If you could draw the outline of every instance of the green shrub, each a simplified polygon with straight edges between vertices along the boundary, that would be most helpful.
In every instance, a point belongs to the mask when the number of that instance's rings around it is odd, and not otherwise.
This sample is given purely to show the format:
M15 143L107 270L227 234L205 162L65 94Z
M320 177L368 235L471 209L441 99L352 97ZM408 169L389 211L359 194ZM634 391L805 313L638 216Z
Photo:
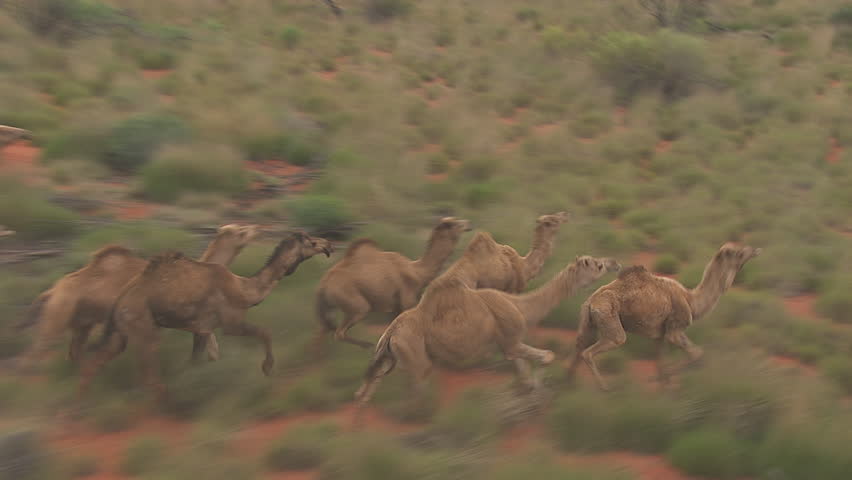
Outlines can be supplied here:
M104 2L85 0L23 0L16 3L15 7L20 20L33 32L43 36L54 37L60 40L67 40L91 32L95 29L115 24L118 18L118 11Z
M59 83L52 91L53 101L58 106L67 106L75 101L90 95L90 91L85 86L73 81L67 81Z
M500 182L493 181L476 183L467 186L464 193L464 198L467 205L473 208L480 208L495 202L501 198L504 192L505 188Z
M146 196L156 201L165 202L174 202L182 193L195 192L213 192L229 194L235 194L245 189L247 185L247 175L238 154L227 147L175 146L165 148L157 154L152 162L144 167L142 174L142 189Z
M63 131L49 137L42 151L41 158L45 160L52 160L62 158L78 157L88 159L99 159L102 153L104 138L104 133L95 129Z
M559 399L553 408L548 421L557 444L563 449L571 451L600 451L609 449L613 447L613 442L610 433L611 421L612 417L609 412L604 398L596 392L579 392Z
M343 226L351 221L352 217L343 201L336 197L330 195L310 194L292 200L287 203L288 208L293 218L295 225L318 231L331 230Z
M678 272L679 268L679 262L677 258L673 255L669 254L663 254L658 257L655 261L654 266L654 271L665 274L674 274Z
M315 163L320 159L324 152L317 142L311 138L287 134L274 134L270 135L262 135L249 138L242 142L242 147L248 159L254 161L260 161L272 159L281 159L298 166L303 166Z
M320 424L303 425L292 428L281 438L272 444L266 455L266 465L272 470L278 471L291 470L301 470L317 468L322 464L328 455L329 444L338 433L338 427L332 423L318 423Z
M606 132L611 126L611 119L609 115L603 112L592 112L583 114L574 124L573 129L577 136L583 138L594 138Z
M189 136L190 129L180 118L167 114L142 114L128 118L116 126L108 133L101 160L107 165L116 170L126 172L132 172L142 167L149 162L158 149L165 144L183 140Z
M821 362L821 366L827 376L834 381L848 394L852 394L852 362L844 355L838 355L826 359Z
M0 435L0 474L0 480L36 480L49 477L48 471L50 461L49 452L46 452L36 433L32 431L19 431L17 432L8 432Z
M131 476L136 476L156 470L162 462L167 450L162 439L156 436L146 436L134 439L127 449L120 468L122 473Z
M467 446L479 444L492 440L497 435L498 420L494 411L488 407L488 392L481 389L472 389L463 393L461 399L449 408L444 409L439 412L434 422L434 427L439 431L447 436L448 440L459 446Z
M127 430L132 424L134 419L132 411L126 402L118 401L107 401L100 405L96 410L94 414L94 422L97 429L102 432L107 433L112 433Z
M174 68L177 63L177 57L174 52L163 49L140 49L136 55L136 61L140 68L147 70L166 70Z
M846 4L838 7L835 11L830 18L831 22L840 25L852 25L852 4Z
M562 27L550 25L544 28L540 35L542 43L546 51L552 54L562 53L566 51L570 45L570 39L568 34Z
M299 45L303 36L302 30L297 27L288 25L281 29L278 35L279 40L287 49L292 49Z
M832 431L829 425L821 424L809 424L796 427L790 426L780 427L771 432L767 440L760 446L755 455L756 471L764 478L777 477L792 480L808 480L817 478L828 480L845 480L852 466L852 459L848 454L847 446L849 441L848 428L843 432Z
M820 295L815 306L818 312L832 319L833 321L847 324L852 322L852 294L852 278L842 277L833 281L825 292Z
M198 241L193 235L186 231L167 227L154 223L144 222L133 222L135 223L116 224L89 231L75 238L71 249L74 254L82 259L86 259L94 251L108 244L114 243L122 245L135 251L144 256L149 256L170 249L187 252L198 248Z
M62 207L50 203L42 192L27 186L24 182L9 178L0 177L0 224L16 232L17 236L32 240L38 240L66 236L75 231L78 217L75 213Z
M388 20L397 17L401 17L410 13L414 5L410 0L368 0L366 3L366 10L369 17L374 20Z
M499 462L492 473L490 472L486 478L493 480L513 480L522 479L563 480L628 480L632 478L629 474L616 471L616 467L609 469L605 467L601 468L576 468L572 465L569 469L559 463L554 462L548 458L542 458Z
M592 64L604 80L610 82L617 90L621 100L629 100L642 90L656 89L671 99L687 95L705 74L704 46L702 40L675 32L661 31L652 36L647 36L630 32L614 32L604 35L598 42L591 54Z
M83 478L92 476L98 473L99 467L97 460L92 457L76 457L67 463L66 467L68 474L71 478Z
M704 429L685 434L677 439L667 454L669 461L677 468L691 475L716 478L731 478L744 474L746 467L747 451L746 446L736 437L722 430Z

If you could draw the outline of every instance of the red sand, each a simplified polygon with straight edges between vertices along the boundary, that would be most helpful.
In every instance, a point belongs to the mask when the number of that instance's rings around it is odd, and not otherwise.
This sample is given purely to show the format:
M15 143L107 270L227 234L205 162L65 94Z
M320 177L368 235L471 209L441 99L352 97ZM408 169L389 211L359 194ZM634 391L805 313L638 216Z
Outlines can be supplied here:
M172 73L174 71L171 69L147 69L141 71L144 78L151 79L159 79Z
M445 406L450 404L455 400L467 389L478 386L492 386L505 383L511 380L511 376L507 374L477 369L472 369L461 371L453 371L440 369L434 372L433 377L437 379L439 384L441 400L440 403Z
M826 157L827 162L833 164L838 163L843 152L843 148L837 142L836 138L832 137L829 139L830 145L830 150Z
M620 470L625 470L635 475L638 480L698 480L697 478L688 476L678 471L668 464L662 456L643 455L627 452L614 452L610 453L589 455L561 454L558 458L561 464L573 466L610 466Z
M393 55L391 54L393 53L385 51L378 48L373 48L368 51L372 54L383 58L389 58Z
M317 72L317 75L321 78L328 81L334 80L338 74L338 70L334 70L332 71L321 71Z
M115 218L122 220L131 220L148 218L155 212L156 208L150 204L138 202L134 202L132 203L126 203L115 208Z
M672 145L671 141L662 140L657 143L657 144L655 148L655 152L658 153L664 153L670 150Z
M788 312L796 316L811 319L820 318L814 307L817 298L815 294L806 294L797 296L783 298L783 304Z
M538 135L548 135L554 132L559 127L559 123L545 123L547 124L536 125L533 129L534 133Z
M310 470L306 471L294 471L270 473L265 474L262 478L265 480L315 480L320 478L319 472L315 470Z
M554 339L560 343L567 346L573 346L577 335L576 331L564 328L545 327L537 326L532 329L528 332L528 336L532 342L540 346L545 342Z
M772 362L779 366L787 368L793 368L809 376L815 376L819 374L819 372L815 366L806 364L797 358L788 356L775 355L770 357Z
M441 183L447 180L449 176L448 173L444 172L445 173L428 174L426 175L426 179L431 182L436 183Z

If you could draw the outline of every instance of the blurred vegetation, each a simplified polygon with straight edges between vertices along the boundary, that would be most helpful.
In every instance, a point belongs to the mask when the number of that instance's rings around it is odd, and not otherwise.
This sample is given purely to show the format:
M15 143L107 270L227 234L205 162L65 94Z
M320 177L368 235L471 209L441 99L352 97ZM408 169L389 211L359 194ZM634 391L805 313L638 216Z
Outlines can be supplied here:
M705 363L682 374L673 388L650 392L636 375L636 359L653 359L654 342L631 334L625 347L600 355L600 367L624 389L604 396L585 383L559 385L562 369L551 367L545 380L556 396L538 421L546 432L532 448L507 455L499 445L507 433L494 404L495 388L475 388L446 405L436 380L425 399L414 402L406 375L396 371L380 385L374 403L376 412L390 420L424 425L419 436L349 432L337 420L363 378L367 352L332 341L326 360L311 362L308 351L317 328L312 299L317 280L340 256L309 259L249 313L249 320L270 330L277 361L271 380L260 374L261 351L253 338L220 336L221 360L188 368L191 342L186 332L162 331L161 364L170 397L156 413L209 429L174 451L169 437L132 438L118 468L141 479L259 478L269 470L316 469L324 480L455 478L630 478L630 474L570 468L549 447L573 453L623 451L661 455L673 466L694 477L839 480L848 478L852 380L850 316L852 204L852 114L852 5L848 1L808 2L801 0L614 2L586 0L532 4L379 0L342 4L346 15L338 20L322 2L202 2L63 0L5 0L0 7L0 124L31 129L41 165L10 165L0 182L0 224L18 233L0 240L9 251L48 241L66 254L3 267L0 300L0 359L9 359L27 347L34 333L13 328L35 296L107 243L119 243L146 257L171 248L197 257L206 242L183 228L246 220L375 239L384 248L419 257L436 216L458 215L524 253L538 214L571 210L540 276L529 287L540 286L579 254L613 255L626 266L650 252L654 269L695 287L711 255L726 241L742 241L765 249L742 270L713 313L690 327L689 336L706 349ZM97 433L136 432L142 395L133 351L107 365L93 387L93 405L82 420ZM0 421L52 416L72 395L76 372L59 353L45 365L47 383L0 381ZM0 459L30 458L12 478L71 478L102 470L82 452L53 452L30 436L4 435L0 440ZM251 456L233 456L234 430L307 413L319 419L287 428ZM153 219L114 222L108 209L82 214L68 195L104 202L158 201ZM565 300L541 325L575 330L580 303L611 275ZM236 274L251 275L262 266L275 243L263 241L246 248L231 266ZM544 345L566 358L574 346L540 334ZM283 167L308 179L305 191L291 185ZM352 334L375 341L379 332L360 324Z

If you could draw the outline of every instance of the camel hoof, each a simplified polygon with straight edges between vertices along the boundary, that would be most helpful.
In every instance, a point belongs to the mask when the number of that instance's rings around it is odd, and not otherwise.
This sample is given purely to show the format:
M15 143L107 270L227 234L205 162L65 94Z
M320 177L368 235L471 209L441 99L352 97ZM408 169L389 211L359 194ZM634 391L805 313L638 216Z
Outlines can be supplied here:
M547 351L543 356L541 362L544 365L548 365L554 361L555 359L555 354L551 351Z
M262 366L262 370L265 376L270 376L274 362L270 360L264 361L264 362Z

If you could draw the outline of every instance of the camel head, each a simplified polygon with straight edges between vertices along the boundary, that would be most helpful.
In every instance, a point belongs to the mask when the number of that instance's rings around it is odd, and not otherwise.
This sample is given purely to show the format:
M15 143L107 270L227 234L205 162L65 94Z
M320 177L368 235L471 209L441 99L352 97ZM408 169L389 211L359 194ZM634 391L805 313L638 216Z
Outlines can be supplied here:
M738 271L750 260L760 255L762 249L753 247L746 245L740 245L730 242L728 242L721 246L719 250L713 258L713 262L726 269L730 269L734 271Z
M552 214L539 216L536 220L536 231L542 231L547 230L554 231L558 229L560 225L566 222L570 219L570 213L563 211Z
M292 237L297 243L303 258L309 258L314 255L321 253L324 253L328 258L335 251L332 244L329 240L319 237L314 237L309 235L303 231L296 231Z
M462 233L467 232L472 230L469 220L456 218L457 217L443 217L434 229L435 235L444 235L456 240L460 237Z
M13 127L2 125L0 125L0 144L9 143L21 139L32 140L32 134L29 130Z
M229 240L235 242L239 247L243 247L256 238L261 232L260 226L254 225L246 225L228 224L222 226L217 229L217 238L224 240Z
M622 267L620 263L614 259L609 257L593 257L584 255L575 257L574 267L579 284L583 286L590 284L599 279L609 272L618 272Z

